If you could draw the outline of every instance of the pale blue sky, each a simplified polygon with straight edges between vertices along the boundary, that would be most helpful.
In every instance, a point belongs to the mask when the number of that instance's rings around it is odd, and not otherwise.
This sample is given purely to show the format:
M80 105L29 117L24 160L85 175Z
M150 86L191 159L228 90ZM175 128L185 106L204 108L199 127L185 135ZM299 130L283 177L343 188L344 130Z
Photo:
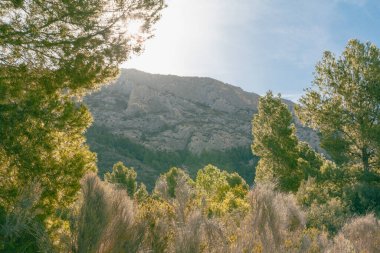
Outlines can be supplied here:
M145 53L130 60L123 67L134 68L153 73L193 76L208 76L243 88L244 90L263 94L270 89L276 93L281 92L285 98L296 100L311 83L315 64L321 58L323 51L328 50L340 54L349 39L356 38L362 41L371 41L380 47L380 0L167 0L168 6L164 11L162 18L157 25L156 36L145 44Z

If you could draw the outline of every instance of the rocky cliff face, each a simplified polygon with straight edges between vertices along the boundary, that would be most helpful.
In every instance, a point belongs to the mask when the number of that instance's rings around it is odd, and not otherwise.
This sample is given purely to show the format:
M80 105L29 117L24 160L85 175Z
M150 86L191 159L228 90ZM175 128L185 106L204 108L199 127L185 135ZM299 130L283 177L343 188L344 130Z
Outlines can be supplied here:
M222 169L239 172L249 183L253 182L254 168L258 158L251 155L250 145L252 141L251 128L251 122L253 115L257 110L259 95L252 93L246 92L239 88L210 78L190 77L182 77L170 75L154 75L135 70L122 70L120 77L113 83L86 97L85 101L94 115L94 123L87 133L87 138L91 149L98 154L98 164L101 174L111 169L113 164L120 160L138 171L139 179L145 183L151 190L157 177L173 166L185 168L193 177L198 170L209 163L215 164ZM314 132L309 129L303 127L295 120L298 136L316 147L318 138ZM292 111L294 106L292 102L284 100Z
M222 150L238 146L250 145L251 139L251 129L250 124L253 113L256 111L259 95L245 92L239 88L208 78L168 76L160 75L153 75L135 70L123 70L119 78L116 82L89 96L85 100L94 116L95 124L107 127L115 134L126 137L151 149L160 150L180 150L187 149L194 153L199 153L204 150Z
M170 151L186 149L194 153L199 153L205 150L224 150L235 147L251 145L251 124L252 116L257 110L259 95L243 91L242 89L210 78L190 77L182 77L170 75L154 75L131 69L122 71L117 81L88 96L85 100L94 116L94 124L108 128L114 134L128 138L143 145L149 149ZM300 137L315 145L317 138L315 134L297 124ZM285 102L293 109L293 104L289 101Z

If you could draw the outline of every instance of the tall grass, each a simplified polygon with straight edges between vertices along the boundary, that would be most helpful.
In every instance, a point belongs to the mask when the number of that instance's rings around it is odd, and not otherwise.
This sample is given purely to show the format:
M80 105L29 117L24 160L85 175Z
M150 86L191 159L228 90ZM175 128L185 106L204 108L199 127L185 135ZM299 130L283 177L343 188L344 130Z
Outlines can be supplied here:
M73 251L80 253L105 252L137 252L142 241L143 235L142 229L134 223L135 215L135 207L133 202L128 196L125 190L119 190L106 183L101 181L95 174L89 174L83 179L82 186L82 198L80 210L75 220L76 224L73 227L74 240Z
M257 185L254 190L250 192L249 197L250 198L251 210L243 222L239 230L236 243L233 246L233 252L284 252L299 244L301 231L305 228L305 221L304 214L297 205L293 196L280 193L274 191L274 186L270 184Z
M154 195L148 197L145 201L140 203L135 199L131 199L124 190L119 190L107 183L102 181L94 174L89 174L82 181L82 195L77 212L73 220L73 239L72 252L106 253L111 252L150 252L189 253L216 252L221 253L242 252L335 252L339 253L348 252L380 252L380 228L379 221L371 214L364 217L357 217L346 224L335 237L329 237L328 232L315 228L308 227L305 212L297 203L294 196L276 191L274 186L270 184L257 185L248 195L250 206L249 213L233 212L222 217L208 216L195 200L194 189L184 181L176 185L174 198L167 194L168 187L163 180L159 181Z

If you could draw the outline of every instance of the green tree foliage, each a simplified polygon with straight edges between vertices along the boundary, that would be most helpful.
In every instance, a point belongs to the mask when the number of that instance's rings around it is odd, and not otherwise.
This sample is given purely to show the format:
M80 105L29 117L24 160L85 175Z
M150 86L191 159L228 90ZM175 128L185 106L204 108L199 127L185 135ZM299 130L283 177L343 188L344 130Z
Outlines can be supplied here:
M186 185L190 186L190 187L194 185L194 182L186 172L179 168L173 167L167 172L161 175L157 181L155 187L154 192L160 196L168 199L172 199L176 198L178 190L182 188L186 187Z
M345 193L345 190L353 185L355 181L352 177L347 171L340 167L336 166L336 164L330 161L326 160L321 167L319 173L317 177L310 177L306 180L302 181L297 193L298 202L304 206L309 207L314 203L321 204L327 203L330 199L334 198L338 198L343 201L343 197Z
M38 206L42 211L40 217L54 213L55 208L64 207L73 201L80 187L79 180L86 171L96 170L95 155L88 150L83 134L92 120L87 108L80 104L80 99L83 94L96 88L117 75L119 64L127 59L131 54L140 52L142 44L151 34L151 26L158 18L163 5L163 0L138 0L128 1L100 0L78 1L0 1L0 152L1 176L8 179L0 181L0 203L7 210L15 204L17 188L23 187L31 180L35 180L40 184L42 191ZM131 34L128 23L141 22L141 34Z
M320 230L324 230L329 231L332 235L339 231L350 216L348 208L346 204L342 202L339 198L330 198L325 204L321 204L314 202L307 211L308 211L307 216L307 221L308 219L307 225L310 227L316 228Z
M144 183L140 183L134 195L135 199L140 203L144 201L148 198L149 194L146 187Z
M281 102L281 98L273 96L272 92L268 92L265 97L261 97L259 101L258 112L254 117L252 123L252 131L254 138L252 146L252 150L254 154L260 157L258 165L256 169L256 173L255 182L277 180L280 189L286 191L296 191L304 175L298 165L299 152L298 151L298 141L295 132L295 127L292 121L292 116L285 104Z
M137 190L137 184L136 180L137 174L133 168L127 168L122 162L118 162L114 166L113 165L112 172L108 172L104 175L105 181L117 185L118 187L126 190L129 196L133 197Z
M208 216L220 216L233 211L240 211L244 212L248 210L248 204L246 197L249 187L245 181L236 173L230 173L223 171L212 165L208 165L199 171L198 171L195 182L197 194L197 198L206 205L204 207Z
M304 179L306 180L310 177L318 177L320 174L320 169L322 165L323 165L325 160L322 156L323 155L319 154L312 149L309 144L301 141L299 141L298 144L298 167L303 171Z
M144 251L156 252L154 253L164 252L168 250L170 244L173 239L173 228L175 225L175 214L174 207L168 202L162 199L149 198L140 205L139 213L137 219L137 220L144 228L144 240L143 245L146 250Z
M114 134L104 126L92 125L86 133L87 141L92 151L97 153L99 173L101 175L109 170L116 162L121 161L132 166L138 171L137 180L145 183L148 190L153 190L157 177L167 172L167 168L177 167L186 168L186 172L193 178L195 178L197 171L208 164L213 164L218 167L229 172L236 171L247 182L253 182L255 170L251 169L257 165L258 157L254 156L249 146L238 147L222 151L205 151L199 154L194 154L187 150L171 151L162 151L150 149L139 143L133 141L125 137Z
M87 147L83 134L92 122L91 116L86 107L81 104L81 96L117 76L119 64L127 59L131 54L140 52L143 43L151 34L151 26L158 18L163 5L163 0L125 0L54 1L12 1L0 1L0 178L0 209L6 213L6 217L11 217L12 213L20 213L31 216L32 224L40 224L43 232L47 233L54 244L59 243L59 236L56 232L63 231L67 222L60 220L65 210L75 199L80 188L79 181L87 171L96 171L96 156ZM14 212L18 202L19 190L27 187L30 181L40 185L41 193L34 203L32 212ZM34 242L16 243L12 252L37 252L35 246L40 241L36 237ZM16 235L6 236L1 244L7 245L17 239L17 235L34 235L37 230L28 230L30 226L20 227ZM133 35L128 27L134 22L141 24L141 32ZM2 221L1 230L8 223ZM51 251L40 245L40 250Z
M306 94L300 99L300 106L297 111L302 122L320 132L321 136L321 145L337 164L347 164L364 171L379 171L380 162L380 50L372 43L362 43L357 40L351 40L340 57L336 57L330 52L325 52L321 61L317 64L314 81L314 87L307 90Z
M370 212L374 212L380 218L380 175L373 173L365 173L358 178L357 177L355 184L351 187L346 187L345 192L346 201L348 202L351 211L356 214L364 215Z
M328 174L324 172L317 185L334 185L339 191L345 202L354 214L363 214L373 211L379 215L380 209L380 173L380 91L380 50L372 43L362 43L357 40L351 40L340 57L336 57L330 52L325 52L321 61L317 64L314 82L314 86L300 99L300 106L296 109L302 122L318 131L321 137L321 145L337 165ZM344 176L336 177L337 174L341 174L342 169L347 171ZM343 187L342 184L348 177L350 182Z
M163 1L159 0L110 1L102 0L76 1L60 1L56 0L47 2L19 0L21 1L1 1L0 6L1 74L3 85L1 86L2 102L16 102L27 94L39 90L49 94L59 91L72 96L98 86L116 75L118 71L118 65L129 57L131 53L140 51L143 41L150 36L151 25L159 18L159 11L163 6ZM141 33L131 34L128 24L132 22L141 22Z

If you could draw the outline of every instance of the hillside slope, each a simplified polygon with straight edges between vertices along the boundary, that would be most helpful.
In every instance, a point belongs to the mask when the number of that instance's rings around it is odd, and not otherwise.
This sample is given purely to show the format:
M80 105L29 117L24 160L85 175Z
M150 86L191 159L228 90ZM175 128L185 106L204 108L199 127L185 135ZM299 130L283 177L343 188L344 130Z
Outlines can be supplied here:
M253 179L253 169L256 159L250 154L252 116L257 110L259 95L243 91L242 89L210 78L196 77L182 77L170 75L154 75L131 69L123 69L118 79L113 83L86 97L85 102L89 107L94 117L94 123L87 135L91 149L98 153L99 166L102 171L109 170L114 162L120 160L131 166L135 167L149 186L159 172L167 170L162 166L179 166L187 168L194 175L197 166L209 163L215 163L224 169L238 171L251 183ZM317 135L308 129L302 127L296 122L299 137L315 146L317 142ZM289 101L285 101L292 110L294 104Z

